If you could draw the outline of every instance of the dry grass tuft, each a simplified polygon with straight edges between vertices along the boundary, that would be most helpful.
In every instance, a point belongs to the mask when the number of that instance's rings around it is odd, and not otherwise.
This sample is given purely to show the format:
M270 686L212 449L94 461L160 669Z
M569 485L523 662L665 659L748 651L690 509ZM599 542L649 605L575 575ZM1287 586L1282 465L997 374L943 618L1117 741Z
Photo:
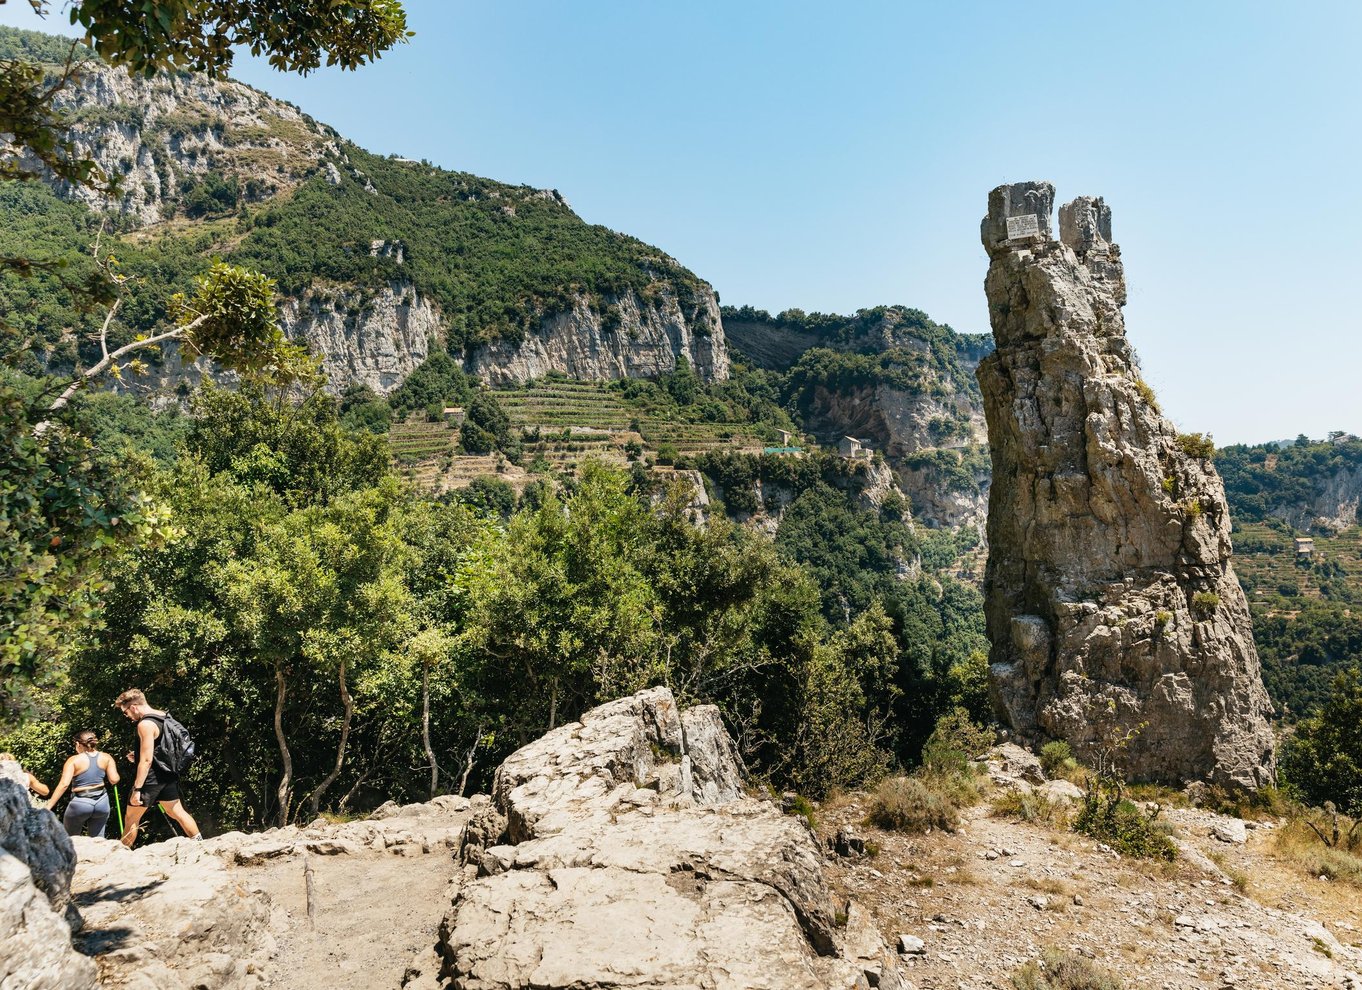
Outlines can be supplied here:
M1116 976L1094 962L1082 956L1054 948L1042 949L1041 960L1026 963L1012 975L1011 981L1016 990L1122 990L1123 984Z
M954 832L960 822L957 807L950 794L931 786L927 779L916 777L892 777L881 782L875 792L867 819L870 824L888 830L907 832L925 832L935 828Z
M1311 877L1321 877L1362 887L1362 840L1330 847L1303 819L1299 818L1276 831L1273 841L1273 851Z
M1069 806L1067 801L1053 799L1039 792L1024 793L1018 789L1010 789L999 795L992 803L991 813L993 817L1011 818L1030 823L1059 828L1067 827L1069 816Z

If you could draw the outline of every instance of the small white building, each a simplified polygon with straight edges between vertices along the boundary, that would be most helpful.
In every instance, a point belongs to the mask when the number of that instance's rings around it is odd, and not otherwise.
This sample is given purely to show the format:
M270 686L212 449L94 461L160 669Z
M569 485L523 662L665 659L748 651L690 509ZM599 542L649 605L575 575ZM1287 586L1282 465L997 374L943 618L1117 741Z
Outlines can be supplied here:
M1312 556L1314 552L1314 542L1313 538L1303 537L1305 538L1295 538L1295 552L1298 557L1307 556Z
M866 447L863 441L849 436L844 436L837 444L839 453L843 456L852 459L870 459L871 455L870 449Z

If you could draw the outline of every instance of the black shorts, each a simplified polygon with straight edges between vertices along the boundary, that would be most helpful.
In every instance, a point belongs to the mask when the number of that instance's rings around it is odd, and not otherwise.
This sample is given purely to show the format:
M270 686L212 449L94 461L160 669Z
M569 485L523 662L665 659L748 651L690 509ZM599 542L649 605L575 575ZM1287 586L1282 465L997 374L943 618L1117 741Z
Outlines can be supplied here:
M174 777L163 780L147 781L141 791L143 806L151 807L158 803L165 802L178 801L181 797L178 785L178 778Z

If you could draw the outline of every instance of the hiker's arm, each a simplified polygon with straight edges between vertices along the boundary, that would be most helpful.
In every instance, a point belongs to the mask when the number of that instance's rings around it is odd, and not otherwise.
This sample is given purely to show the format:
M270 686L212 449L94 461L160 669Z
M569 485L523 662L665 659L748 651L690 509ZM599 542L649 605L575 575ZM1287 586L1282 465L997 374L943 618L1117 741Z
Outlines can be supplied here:
M37 794L41 797L46 797L50 792L49 788L34 776L31 773L27 775L29 789Z
M105 754L101 754L101 758L104 762L102 765L110 782L116 786L122 780L117 768L117 762L111 755Z
M155 737L155 730L152 724L145 720L138 724L137 731L139 741L138 758L133 786L134 794L141 791L150 772L153 756Z
M47 802L46 806L49 810L53 809L72 781L74 772L74 756L65 762L61 778L56 788Z

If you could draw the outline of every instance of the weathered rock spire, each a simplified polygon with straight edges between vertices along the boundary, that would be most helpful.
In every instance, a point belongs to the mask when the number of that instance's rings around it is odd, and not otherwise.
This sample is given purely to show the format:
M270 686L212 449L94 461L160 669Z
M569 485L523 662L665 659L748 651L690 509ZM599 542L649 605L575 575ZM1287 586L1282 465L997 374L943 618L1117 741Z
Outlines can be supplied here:
M1089 759L1118 736L1137 730L1119 753L1120 763L1135 780L1200 780L1256 788L1274 780L1273 735L1246 601L1230 565L1230 526L1222 482L1197 439L1178 435L1139 376L1121 316L1126 294L1119 248L1111 240L1111 212L1101 198L1081 197L1059 209L1060 240L1051 239L1052 184L1031 181L994 188L980 233L991 260L985 284L997 350L979 366L993 466L988 522L989 554L985 588L992 694L999 713L1025 741L1065 740Z

